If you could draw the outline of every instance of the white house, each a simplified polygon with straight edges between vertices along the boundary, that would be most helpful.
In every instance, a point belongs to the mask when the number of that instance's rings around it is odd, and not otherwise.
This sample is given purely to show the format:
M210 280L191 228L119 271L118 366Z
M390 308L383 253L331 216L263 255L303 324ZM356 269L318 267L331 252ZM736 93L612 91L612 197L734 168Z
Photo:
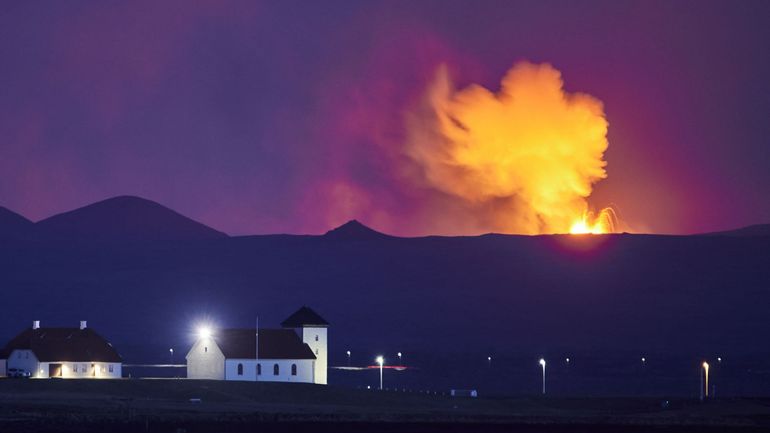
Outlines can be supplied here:
M310 308L303 307L282 323L285 329L226 329L214 331L211 335L201 335L187 354L187 377L191 379L203 379L310 383L327 384L327 328L329 324Z
M122 374L122 358L110 343L87 326L87 321L80 321L80 328L42 328L39 321L34 321L32 328L28 328L12 339L0 353L0 357L5 361L5 374L12 369L27 371L34 378L120 378Z

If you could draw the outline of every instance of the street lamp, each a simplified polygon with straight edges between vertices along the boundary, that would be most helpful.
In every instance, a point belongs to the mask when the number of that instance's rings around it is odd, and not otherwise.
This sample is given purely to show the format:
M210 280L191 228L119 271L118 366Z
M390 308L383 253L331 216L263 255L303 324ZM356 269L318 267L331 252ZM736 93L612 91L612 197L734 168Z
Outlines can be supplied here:
M348 367L352 366L351 365L351 354L350 350L347 350L346 352L348 360Z
M546 362L542 357L539 361L539 363L542 367L542 394L545 395L546 393Z
M173 356L174 352L173 348L171 348L169 349L170 355L170 364L174 365L173 364Z
M708 398L709 394L709 365L708 363L704 361L702 365L704 371L705 381L705 397Z
M402 353L400 352L398 352L397 355L399 359L399 365L403 365L402 362Z
M380 385L379 389L382 390L383 388L383 372L384 358L381 356L377 356L376 361L379 365L380 367Z

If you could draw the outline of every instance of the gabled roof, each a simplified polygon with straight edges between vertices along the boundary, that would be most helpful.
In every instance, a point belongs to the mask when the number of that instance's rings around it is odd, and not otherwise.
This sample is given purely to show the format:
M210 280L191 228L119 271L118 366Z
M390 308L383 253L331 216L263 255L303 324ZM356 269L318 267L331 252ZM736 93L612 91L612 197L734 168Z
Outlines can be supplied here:
M308 345L302 341L292 329L263 329L259 328L259 359L317 359ZM217 331L213 337L226 359L255 359L255 352L257 338L255 328L249 329L225 329Z
M121 363L122 359L113 346L98 334L89 328L82 329L76 328L42 328L34 329L28 328L19 334L7 344L0 355L1 358L7 358L15 350L31 350L40 362L48 362L67 361L74 362L112 362Z
M280 325L286 328L315 327L328 327L329 323L313 310L307 306L303 306L284 321Z

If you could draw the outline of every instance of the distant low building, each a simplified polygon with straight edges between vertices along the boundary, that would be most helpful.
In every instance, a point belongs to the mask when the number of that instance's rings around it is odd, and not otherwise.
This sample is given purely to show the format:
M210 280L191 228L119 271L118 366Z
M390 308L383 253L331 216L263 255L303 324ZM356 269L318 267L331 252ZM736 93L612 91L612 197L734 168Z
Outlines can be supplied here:
M39 321L34 321L32 327L23 331L9 342L0 353L0 359L4 361L5 375L9 372L26 372L34 378L120 378L122 374L122 358L111 344L101 336L87 326L87 321L81 321L79 328L42 328Z
M187 378L195 379L315 383L327 384L328 323L310 308L302 307L282 323L283 329L259 329L253 328L216 330L210 335L199 336L187 355Z

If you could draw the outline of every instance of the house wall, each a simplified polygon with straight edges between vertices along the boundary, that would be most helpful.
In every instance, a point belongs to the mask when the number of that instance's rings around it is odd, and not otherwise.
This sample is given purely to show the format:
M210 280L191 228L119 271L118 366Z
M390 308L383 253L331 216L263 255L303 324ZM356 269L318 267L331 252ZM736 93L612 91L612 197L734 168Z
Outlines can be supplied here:
M327 384L327 368L328 346L328 328L322 327L305 327L301 329L301 335L303 342L308 344L311 349L316 356L314 377L317 384Z
M60 364L62 373L61 378L80 378L85 379L89 378L104 379L116 379L122 377L122 363L92 362L53 361L55 362L40 362L38 366L38 371L32 376L40 378L49 378L50 364Z
M6 360L4 359L0 359L0 377L4 377L7 375L6 366Z
M314 360L288 360L260 359L258 362L253 359L227 359L225 362L225 379L228 380L282 382L313 383L315 371L314 368ZM293 364L297 366L297 373L295 376L291 375L291 367ZM262 365L261 375L257 376L257 363ZM243 374L238 376L238 365L243 365ZM279 367L279 374L274 376L274 367L277 363Z
M22 369L30 372L32 377L38 377L38 360L34 353L30 350L14 350L9 355L6 366L8 370L12 368ZM46 378L47 376L47 370L46 372Z
M215 341L211 338L201 338L195 343L186 356L187 364L187 377L190 379L210 379L221 380L225 379L225 358Z

